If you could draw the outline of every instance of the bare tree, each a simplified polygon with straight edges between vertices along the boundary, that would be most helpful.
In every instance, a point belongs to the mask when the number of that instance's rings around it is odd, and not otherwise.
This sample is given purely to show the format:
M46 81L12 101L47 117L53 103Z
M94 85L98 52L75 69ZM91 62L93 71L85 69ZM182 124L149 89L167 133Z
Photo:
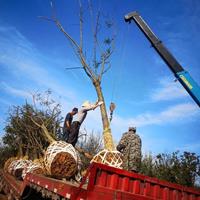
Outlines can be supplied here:
M71 34L63 27L61 23L58 19L56 15L56 10L54 5L51 1L52 14L51 18L42 16L41 18L49 21L54 23L57 27L64 35L70 43L75 54L78 58L80 62L85 73L91 81L96 91L99 100L104 102L100 107L103 126L104 145L106 149L110 150L114 150L114 145L107 113L105 102L101 86L102 80L103 75L111 68L110 59L114 49L114 40L115 38L114 33L112 30L113 22L109 20L105 20L105 26L113 36L104 38L103 42L100 42L99 36L100 32L100 25L102 25L101 20L101 13L99 10L95 16L93 10L92 3L88 0L88 7L90 14L92 23L93 50L92 57L89 62L84 52L88 52L92 49L88 49L84 46L83 33L83 21L84 23L83 14L83 6L80 0L79 1L79 28L80 36L79 41L75 40Z

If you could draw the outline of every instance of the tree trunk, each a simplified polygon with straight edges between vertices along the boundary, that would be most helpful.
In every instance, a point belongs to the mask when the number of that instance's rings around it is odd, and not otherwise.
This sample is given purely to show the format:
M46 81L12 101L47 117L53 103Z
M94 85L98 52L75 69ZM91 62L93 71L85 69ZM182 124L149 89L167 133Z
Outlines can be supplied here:
M100 84L97 80L95 83L93 83L97 93L98 99L99 101L103 101L104 102L100 107L102 120L103 126L103 135L104 143L104 147L109 150L114 150L114 145L112 136L111 132L110 125L107 114L106 107L102 91Z
M55 140L48 131L45 125L43 124L42 123L41 127L43 131L43 133L46 137L50 144L51 143L55 141Z
M18 148L18 156L21 157L23 156L22 143L21 142L17 145L19 145Z

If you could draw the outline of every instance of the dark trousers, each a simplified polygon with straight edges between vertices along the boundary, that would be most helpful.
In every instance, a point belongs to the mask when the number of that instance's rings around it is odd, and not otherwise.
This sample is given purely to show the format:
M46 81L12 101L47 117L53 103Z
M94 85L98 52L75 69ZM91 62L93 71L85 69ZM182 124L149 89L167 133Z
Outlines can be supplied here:
M70 132L66 141L68 143L72 144L74 146L76 145L78 138L80 126L80 123L77 121L76 121L72 123L71 127Z
M65 141L67 141L70 133L70 129L63 128L63 138L61 138Z

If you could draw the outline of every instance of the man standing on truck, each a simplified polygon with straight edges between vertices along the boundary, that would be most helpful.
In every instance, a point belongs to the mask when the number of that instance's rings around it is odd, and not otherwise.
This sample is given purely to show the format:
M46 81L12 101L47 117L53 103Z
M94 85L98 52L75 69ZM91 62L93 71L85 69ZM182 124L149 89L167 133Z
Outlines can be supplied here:
M67 140L67 143L69 143L73 145L74 147L76 144L78 139L79 131L81 125L85 119L87 115L87 112L91 110L94 110L99 106L103 104L103 102L101 101L98 102L98 101L94 104L90 103L89 101L85 101L82 105L82 107L78 113L76 119L77 120L74 120L71 127L69 136Z
M141 152L141 139L137 133L136 135L136 127L129 127L129 128L128 132L124 133L118 145L117 146L117 150L121 152L123 155L123 166L122 164L123 169L130 171L137 172L140 170L141 160L142 155Z
M66 115L63 127L63 138L66 142L67 141L69 136L72 122L73 118L74 115L77 114L78 110L78 108L74 107L76 108L73 108L71 112L67 113L67 115Z

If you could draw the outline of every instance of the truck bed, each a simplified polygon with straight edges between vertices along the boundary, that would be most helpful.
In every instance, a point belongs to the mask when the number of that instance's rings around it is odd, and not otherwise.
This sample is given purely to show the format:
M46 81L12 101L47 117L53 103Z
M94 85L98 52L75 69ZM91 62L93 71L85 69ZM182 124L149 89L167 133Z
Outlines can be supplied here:
M82 200L93 200L97 199L102 200L147 200L200 200L200 191L195 190L195 189L171 183L135 173L133 173L123 170L96 163L92 163L88 170L86 175L80 184L68 182L47 177L30 173L26 175L24 181L18 181L13 177L6 173L2 171L1 174L1 183L3 179L12 191L17 194L17 198L27 195L28 189L32 189L32 192L36 192L41 195L41 200L43 196L50 199L58 199L65 198L63 199Z

